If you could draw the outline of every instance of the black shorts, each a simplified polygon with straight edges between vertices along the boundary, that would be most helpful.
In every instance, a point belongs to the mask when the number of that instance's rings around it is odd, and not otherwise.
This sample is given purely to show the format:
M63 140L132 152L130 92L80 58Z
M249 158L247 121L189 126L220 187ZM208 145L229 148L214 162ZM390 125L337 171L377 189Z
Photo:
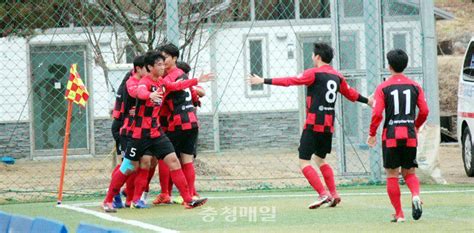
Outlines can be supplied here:
M198 128L192 128L194 129L168 132L166 133L168 137L172 143L174 147L176 152L179 152L192 155L196 155L196 151L198 134Z
M169 139L164 135L160 136L160 137L152 139L149 138L145 139L129 139L128 142L125 157L126 158L133 161L139 161L143 155L149 155L154 156L161 160L167 155L174 152L173 146Z
M417 160L416 161L417 148L415 147L399 147L387 148L386 146L382 146L383 156L383 162L384 168L394 169L400 167L407 169L414 168L418 167Z
M299 158L303 160L311 160L312 155L314 154L323 159L325 158L327 154L331 152L332 146L332 133L325 133L315 132L312 130L304 130L301 137L300 142L299 149Z
M126 152L127 144L129 140L129 138L127 136L121 135L120 138L118 145L116 145L117 147L117 155L119 155L124 156Z

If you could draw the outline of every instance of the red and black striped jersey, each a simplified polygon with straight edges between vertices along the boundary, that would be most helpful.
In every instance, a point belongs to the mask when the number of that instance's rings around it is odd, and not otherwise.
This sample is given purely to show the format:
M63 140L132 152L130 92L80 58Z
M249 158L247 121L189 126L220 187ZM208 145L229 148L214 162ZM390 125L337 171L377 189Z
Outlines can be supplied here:
M143 138L156 138L162 135L163 131L160 125L159 118L159 113L163 104L153 102L149 97L152 92L156 91L165 93L163 98L166 98L166 93L181 90L197 85L197 79L193 79L177 82L171 82L166 79L160 78L154 81L150 75L146 75L140 80L137 91L136 115L132 124L132 138L140 139Z
M375 101L375 105L373 109L369 135L375 137L377 129L383 118L383 112L385 109L385 120L383 128L382 139L383 146L390 148L402 146L407 147L417 147L417 129L425 122L429 112L427 104L425 99L423 90L419 84L402 74L398 74L392 76L377 87L374 95ZM419 110L417 118L416 116L416 106Z
M127 80L133 75L133 70L127 72L121 83L118 88L116 94L116 98L112 115L116 120L123 121L124 119L124 93Z
M184 130L188 130L199 127L198 122L195 105L198 100L196 92L192 87L197 84L197 79L191 79L180 69L174 68L169 71L165 77L165 80L170 83L179 83L191 80L195 80L196 82L192 86L187 85L184 89L176 89L174 90L166 87L166 94L164 100L163 112L160 114L162 118L163 124L167 124L166 130L169 131Z
M296 77L289 77L269 79L265 79L263 83L268 84L281 86L306 85L306 117L304 129L312 130L316 132L334 133L335 104L337 97L337 93L339 92L344 96L351 101L356 101L367 103L367 99L359 94L356 90L350 87L343 76L329 65L325 65L305 70L303 73Z
M134 75L126 81L126 89L124 93L125 94L124 109L125 111L123 124L120 130L120 135L124 136L131 137L133 132L132 132L131 128L135 114L130 114L130 112L135 112L135 108L136 102L137 92L140 79L137 79L135 75Z
M159 124L158 118L161 105L161 103L156 103L150 99L150 95L152 92L160 90L163 84L161 77L157 80L153 80L150 75L146 75L139 81L137 91L136 109L136 113L132 124L130 128L132 132L132 138L138 139L149 138L156 138L160 137L163 133Z

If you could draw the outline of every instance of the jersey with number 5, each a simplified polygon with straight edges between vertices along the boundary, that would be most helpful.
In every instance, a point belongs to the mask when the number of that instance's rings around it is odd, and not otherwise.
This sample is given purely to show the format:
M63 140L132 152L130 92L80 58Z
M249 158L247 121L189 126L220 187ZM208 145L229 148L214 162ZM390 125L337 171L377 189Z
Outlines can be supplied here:
M267 84L283 86L302 85L306 85L307 89L306 94L306 119L304 129L320 132L333 133L334 131L335 105L337 98L337 93L339 92L348 99L353 102L359 99L361 96L357 91L349 86L342 75L329 65L325 65L320 67L305 70L302 74L297 77L289 77L269 79L265 79L265 83Z
M417 147L417 140L416 129L422 125L426 119L428 114L428 109L422 88L419 84L401 74L393 76L378 86L375 92L375 106L372 113L372 120L369 135L375 136L377 128L383 118L382 114L385 109L385 119L382 136L382 145L389 148L402 146L409 147ZM416 109L417 105L419 109L418 117L416 119Z

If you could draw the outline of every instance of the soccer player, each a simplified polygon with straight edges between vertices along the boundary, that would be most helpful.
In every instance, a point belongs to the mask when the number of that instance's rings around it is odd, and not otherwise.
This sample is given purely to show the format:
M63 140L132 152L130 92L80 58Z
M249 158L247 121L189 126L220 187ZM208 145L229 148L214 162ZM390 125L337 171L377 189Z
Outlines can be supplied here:
M164 71L164 57L160 54L156 52L148 52L145 56L145 65L150 74L142 78L139 83L137 94L136 114L131 128L133 132L132 137L128 142L124 159L119 170L114 173L106 196L102 205L104 212L117 212L112 203L113 196L117 194L129 175L139 166L138 160L145 154L154 156L165 161L170 169L170 175L174 183L177 187L184 201L184 206L189 209L202 205L207 201L207 198L193 200L189 193L189 189L178 159L174 151L173 146L160 127L158 119L158 114L162 103L163 87L169 90L181 90L197 84L198 81L203 82L209 81L210 77L200 77L200 80L192 79L177 83L169 82L162 78Z
M416 221L422 216L422 203L419 196L420 190L419 181L415 173L416 166L418 167L416 159L417 147L417 132L426 120L427 116L429 112L423 91L420 85L403 74L404 69L408 66L408 56L403 50L395 49L387 53L387 58L391 75L388 79L379 85L374 93L375 103L372 113L369 135L367 142L369 146L374 147L376 144L376 137L377 129L383 118L382 114L385 110L385 120L382 135L382 142L383 162L387 177L387 192L392 205L396 211L391 222L404 222L405 220L400 200L401 196L399 184L399 178L400 166L402 175L412 195L412 216ZM418 107L419 111L417 118L415 108Z
M354 89L349 86L343 76L337 71L329 65L333 57L333 50L329 45L322 43L315 43L312 57L315 67L306 70L297 77L288 77L268 79L264 79L254 74L249 76L248 82L253 85L263 84L283 86L306 85L306 119L303 132L300 140L299 155L300 167L304 175L314 189L319 195L318 199L307 208L314 209L326 204L331 207L335 207L341 200L337 192L335 183L333 170L329 164L325 162L326 155L331 152L332 140L332 135L334 131L335 105L338 91L350 101L357 101L371 105L371 101L361 95ZM330 193L327 193L321 181L317 172L311 164L311 159L313 154L316 163L319 167L327 187Z
M116 143L116 147L117 155L123 157L125 153L127 142L129 128L133 120L135 101L134 97L130 97L128 89L129 84L129 80L139 80L146 72L144 65L144 56L138 56L134 58L133 65L133 69L126 74L119 87L117 91L115 104L113 112L112 134ZM115 208L123 208L123 204L119 193L114 197L113 204ZM119 163L113 170L112 175L120 168L121 159ZM133 189L133 185L129 187ZM135 83L138 84L138 81Z
M167 89L164 98L164 105L168 108L167 124L168 122L166 134L174 146L175 151L179 152L178 156L182 165L183 170L190 189L190 194L199 198L195 189L195 171L193 162L196 152L196 148L198 133L198 119L196 113L196 109L193 102L193 97L196 93L191 87L185 89L176 91ZM177 68L176 63L179 56L179 49L173 44L169 43L160 47L161 54L165 57L165 80L179 83L190 79L182 70ZM162 187L162 193L155 198L154 204L169 203L170 199L169 194L166 193L166 181ZM213 77L213 74L207 74L200 77Z
M178 197L174 200L171 199L172 193L172 188L173 184L171 179L169 175L169 169L163 161L159 161L159 177L160 181L161 191L154 203L155 204L178 203L178 204L182 203L182 199ZM205 91L202 87L198 86L193 86L191 90L192 96L192 101L195 107L201 106L199 99L205 95ZM168 124L168 120L169 110L163 106L160 112L160 124L166 127L162 127L165 132L166 132ZM176 67L181 70L188 76L191 68L187 63L182 61L176 62ZM198 198L198 195L195 188L191 190L193 198ZM175 146L175 150L178 155L180 154L176 147ZM196 150L194 154L196 156Z
M133 134L133 130L131 129L135 115L135 106L137 102L137 95L139 83L142 78L148 74L145 64L145 57L143 56L137 56L134 60L134 75L126 82L125 101L125 111L130 112L129 116L125 120L124 124L121 130L122 141L128 142ZM139 168L137 172L133 172L127 179L126 193L127 195L125 206L135 208L147 208L145 201L141 200L144 187L147 183L150 171L154 172L154 168L152 171L152 164L156 163L156 159L149 155L145 155L140 158ZM126 148L127 144L126 143L122 146Z

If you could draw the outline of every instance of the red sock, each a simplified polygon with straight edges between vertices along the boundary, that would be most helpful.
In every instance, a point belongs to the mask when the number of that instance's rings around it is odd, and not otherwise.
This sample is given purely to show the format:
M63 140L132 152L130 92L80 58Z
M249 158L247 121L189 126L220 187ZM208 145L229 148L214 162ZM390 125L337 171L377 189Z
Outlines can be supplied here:
M134 195L135 184L135 180L137 175L137 172L133 172L127 179L126 183L126 187L125 192L127 196L126 199L126 204L130 204L133 199Z
M320 167L320 169L322 174L324 178L326 185L328 188L330 192L330 193L334 198L339 197L339 196L336 190L336 186L335 183L333 170L329 164L325 164Z
M401 195L400 188L398 178L394 177L390 177L392 178L387 178L387 192L390 199L391 203L394 208L396 212L396 217L404 217L401 205L401 199L400 201Z
M133 198L132 200L135 202L139 200L140 200L141 196L145 189L146 188L149 170L149 168L144 169L140 168L139 167L137 175L135 179L135 187L134 191Z
M172 177L169 177L168 186L168 193L171 197L172 196L173 186L173 182L171 178Z
M113 173L112 179L109 186L104 202L107 203L113 202L112 201L114 196L118 194L120 192L120 188L122 187L125 182L127 178L128 177L119 170L118 171Z
M326 190L325 190L323 185L316 170L310 165L308 165L302 169L302 171L304 175L309 182L313 189L317 191L320 196L325 195L326 195Z
M150 168L149 171L148 175L147 184L145 190L145 192L149 192L149 189L150 183L154 175L156 168L156 166L154 166Z
M189 187L190 195L193 196L195 192L195 171L194 167L193 162L191 162L182 165L182 169L187 181Z
M159 178L161 190L161 193L164 194L170 195L170 193L168 193L169 187L170 173L169 168L164 161L165 160L160 160L158 161L159 171Z
M179 191L181 196L182 196L184 201L187 202L191 202L192 200L192 198L190 194L188 185L186 181L186 179L182 170L183 169L176 169L178 170L174 170L170 171L170 174L174 184L175 184Z
M113 170L111 174L111 177L113 177L113 175L118 169L119 171L119 169L121 165L122 164L118 164Z
M420 186L418 176L417 178L416 174L409 174L404 177L406 183L412 194L412 196L419 196L420 190Z

